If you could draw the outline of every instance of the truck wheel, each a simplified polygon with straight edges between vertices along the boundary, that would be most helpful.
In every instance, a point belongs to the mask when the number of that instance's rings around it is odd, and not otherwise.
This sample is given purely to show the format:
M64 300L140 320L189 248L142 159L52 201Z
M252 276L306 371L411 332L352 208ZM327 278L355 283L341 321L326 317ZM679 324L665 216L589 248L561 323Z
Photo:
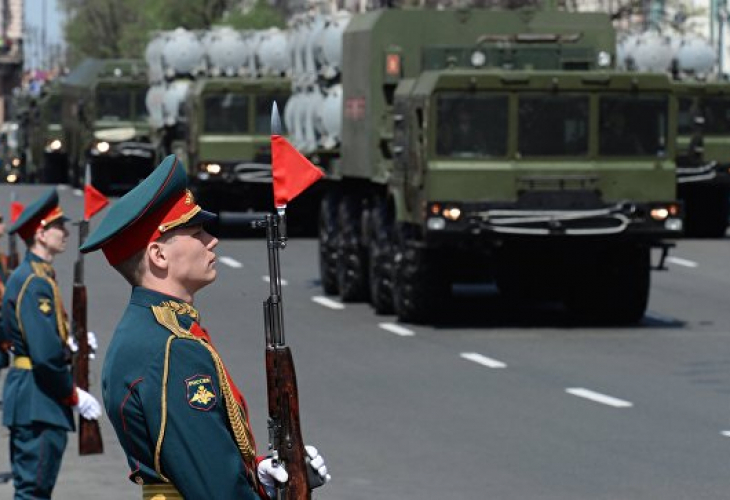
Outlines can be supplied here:
M327 295L336 295L338 291L337 268L337 218L338 198L331 193L324 196L320 204L319 225L318 233L319 239L319 261L320 279L324 293Z
M650 285L650 248L643 246L636 245L623 248L614 248L592 252L581 261L577 262L572 274L565 304L579 319L595 323L624 325L638 323L643 317L647 307Z
M436 320L450 294L450 283L446 276L436 251L420 247L417 242L408 237L406 228L399 227L396 232L396 248L394 258L394 271L393 302L395 311L399 321L414 323L423 323Z
M392 261L392 222L389 217L384 202L380 201L375 203L371 213L369 256L369 267L370 301L372 306L377 314L389 314L393 313L392 274L393 270Z
M339 295L343 302L367 301L368 291L367 275L368 271L366 250L362 244L362 199L355 195L343 195L340 200L337 217L338 236L337 241L337 275Z

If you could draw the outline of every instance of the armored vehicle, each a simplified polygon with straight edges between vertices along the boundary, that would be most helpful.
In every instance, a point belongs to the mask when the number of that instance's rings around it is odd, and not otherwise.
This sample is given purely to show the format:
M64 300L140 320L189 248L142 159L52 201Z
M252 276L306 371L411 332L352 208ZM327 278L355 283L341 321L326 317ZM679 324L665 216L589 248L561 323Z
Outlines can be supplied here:
M674 160L676 104L669 79L665 75L610 72L615 48L615 34L608 16L596 13L570 13L551 10L492 11L476 10L383 10L354 15L343 35L342 87L344 95L340 158L332 164L328 192L320 206L320 277L326 293L338 293L343 301L369 300L378 313L394 311L400 320L418 322L436 319L455 282L493 279L503 293L516 298L549 296L562 300L578 317L597 322L632 323L643 317L650 292L650 249L662 248L660 266L671 244L663 240L682 234L681 204L677 204Z
M70 182L78 187L82 184L86 165L91 167L93 182L98 189L108 193L122 193L133 187L150 173L154 166L154 149L150 141L145 100L148 87L144 63L136 60L114 59L87 59L61 81L64 133L62 141L68 156L68 177Z
M712 237L721 237L726 234L730 212L730 82L699 82L681 81L674 83L679 108L678 123L677 171L678 195L684 202L686 217L686 232L687 236Z

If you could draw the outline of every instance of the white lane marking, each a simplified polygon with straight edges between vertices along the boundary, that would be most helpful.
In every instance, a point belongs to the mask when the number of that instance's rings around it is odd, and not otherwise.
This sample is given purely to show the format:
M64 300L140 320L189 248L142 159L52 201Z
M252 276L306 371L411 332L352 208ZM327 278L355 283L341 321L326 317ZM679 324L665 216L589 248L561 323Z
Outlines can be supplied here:
M83 190L79 189L74 189L72 194L79 197L84 195L84 194Z
M490 368L498 369L507 367L506 364L498 360L484 356L478 353L461 353L460 356L462 358Z
M58 184L57 187L58 190L61 191L65 191L69 189L69 186L65 184Z
M230 267L235 268L239 268L244 267L242 263L230 257L224 256L220 256L219 258L218 256L218 261Z
M340 302L321 296L313 296L312 301L321 305L328 308L336 310L341 310L345 309L345 305Z
M266 275L261 277L264 282L270 283L270 276ZM287 286L288 284L287 280L281 279L280 282L282 286Z
M583 388L566 388L566 392L573 395L594 401L595 402L618 408L625 408L632 407L633 403L587 389Z
M722 435L726 437L730 437L730 431L722 431L721 434Z
M698 267L698 263L693 261L677 257L667 257L667 262L677 265L686 267L690 268L694 268Z
M415 336L415 332L394 323L383 322L378 325L381 328L397 335L404 337L411 336Z

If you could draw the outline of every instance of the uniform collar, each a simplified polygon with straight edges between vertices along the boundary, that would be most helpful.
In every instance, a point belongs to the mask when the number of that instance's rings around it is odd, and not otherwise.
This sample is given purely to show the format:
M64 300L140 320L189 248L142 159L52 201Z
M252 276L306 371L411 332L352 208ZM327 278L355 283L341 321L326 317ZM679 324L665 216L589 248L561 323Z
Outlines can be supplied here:
M49 276L55 279L55 271L52 265L48 262L39 256L32 252L33 251L28 250L26 254L26 260L30 263L31 267L36 274L44 276Z
M131 303L145 307L162 305L171 308L178 316L185 316L194 321L199 321L200 316L197 310L189 304L173 296L139 286L133 288L130 301Z

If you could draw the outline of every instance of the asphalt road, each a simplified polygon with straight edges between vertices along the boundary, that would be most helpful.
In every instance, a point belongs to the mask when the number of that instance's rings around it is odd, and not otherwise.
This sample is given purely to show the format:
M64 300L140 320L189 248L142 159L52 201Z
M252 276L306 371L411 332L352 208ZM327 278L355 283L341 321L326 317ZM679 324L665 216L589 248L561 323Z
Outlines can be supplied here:
M728 499L730 483L727 464L730 447L730 308L727 240L681 240L665 272L654 272L649 313L636 328L598 328L573 323L561 309L548 304L511 308L486 288L461 289L443 324L432 326L397 325L391 316L376 316L367 306L320 300L315 240L296 238L282 254L287 339L295 355L305 440L321 448L334 478L313 496L323 500L400 499L600 500L645 499ZM222 240L218 247L218 281L200 293L196 303L231 372L248 399L260 451L266 449L265 380L263 361L262 302L268 295L266 252L263 237ZM127 479L128 467L108 421L102 421L106 454L80 458L72 435L54 497L60 500L141 498L139 488ZM128 299L130 288L96 253L86 259L90 326L100 341L101 358ZM66 302L70 306L74 250L59 257L56 266ZM81 198L67 188L61 192L64 209L75 219L81 214ZM7 430L0 432L0 470L8 469ZM20 201L30 201L43 187L17 187ZM92 377L97 395L101 359L95 360ZM0 185L0 206L7 207L9 187ZM12 498L12 486L0 484L0 499Z

